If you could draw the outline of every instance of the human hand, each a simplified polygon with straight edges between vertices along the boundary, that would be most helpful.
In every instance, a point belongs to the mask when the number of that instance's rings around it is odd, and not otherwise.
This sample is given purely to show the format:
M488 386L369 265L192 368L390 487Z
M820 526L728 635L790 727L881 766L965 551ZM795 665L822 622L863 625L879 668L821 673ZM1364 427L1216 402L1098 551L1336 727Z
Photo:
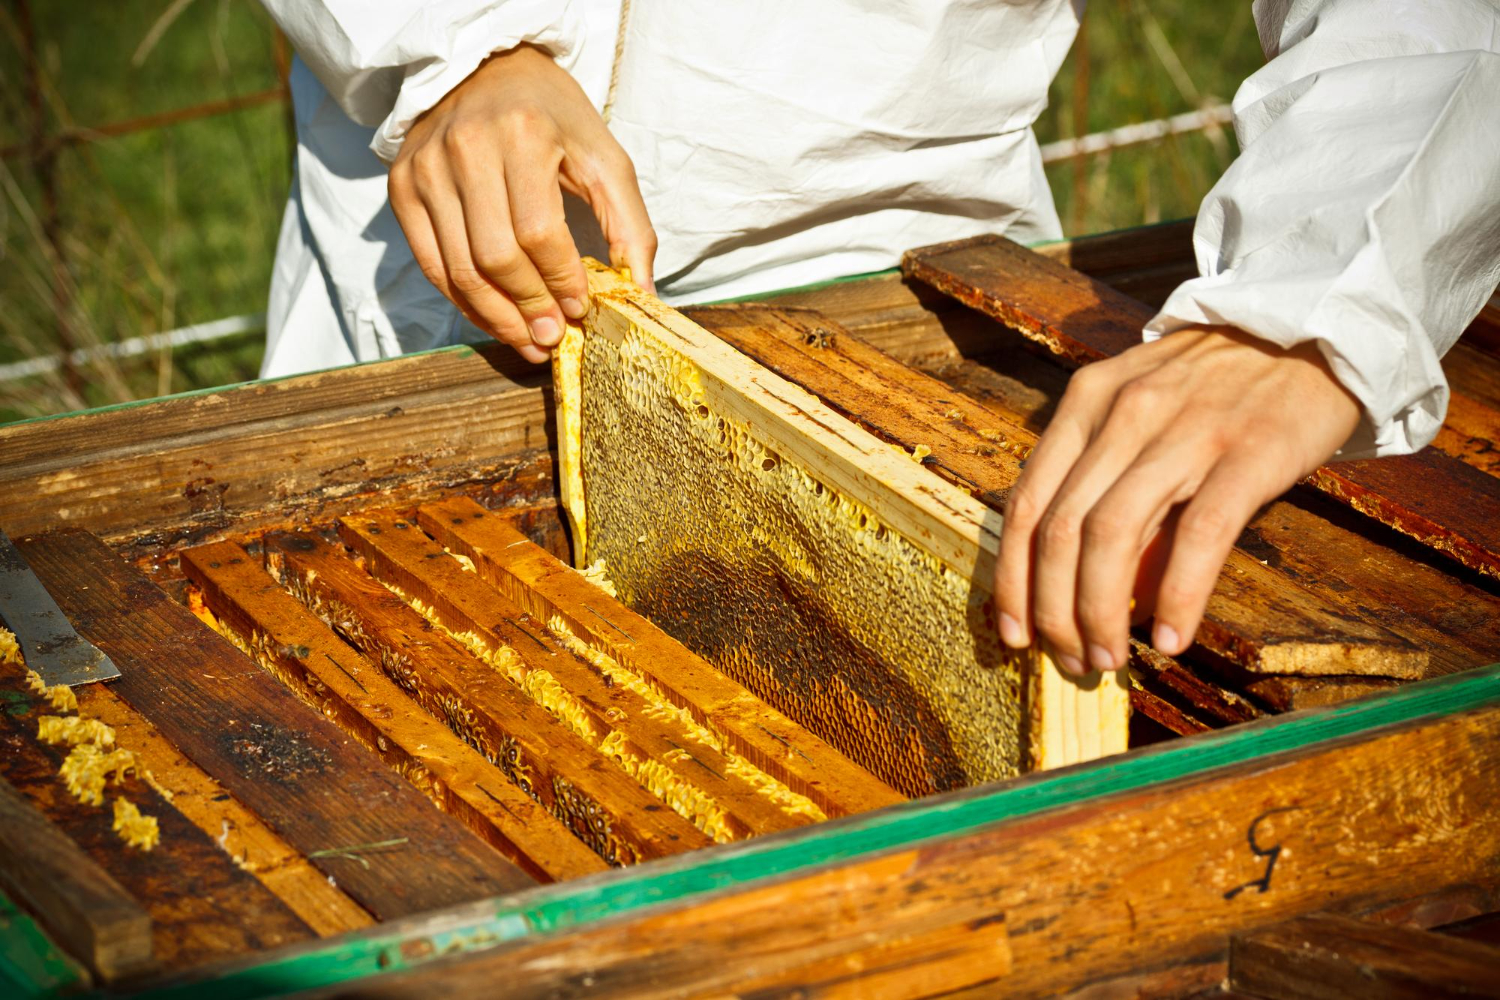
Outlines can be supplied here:
M1029 458L1006 507L994 590L1002 637L1010 647L1028 646L1038 636L1071 673L1126 667L1132 595L1143 559L1157 567L1140 575L1144 610L1154 608L1153 646L1173 656L1190 646L1215 582L1234 542L1255 511L1323 463L1349 438L1359 422L1361 409L1312 344L1287 351L1230 327L1186 329L1085 367L1074 374L1049 426Z
M544 51L525 45L491 57L413 125L389 174L388 191L392 207L425 276L474 323L534 362L544 362L563 335L565 317L577 321L587 312L587 276L564 218L563 190L584 199L593 210L609 243L612 264L628 266L636 281L651 291L656 240L631 162L575 80Z

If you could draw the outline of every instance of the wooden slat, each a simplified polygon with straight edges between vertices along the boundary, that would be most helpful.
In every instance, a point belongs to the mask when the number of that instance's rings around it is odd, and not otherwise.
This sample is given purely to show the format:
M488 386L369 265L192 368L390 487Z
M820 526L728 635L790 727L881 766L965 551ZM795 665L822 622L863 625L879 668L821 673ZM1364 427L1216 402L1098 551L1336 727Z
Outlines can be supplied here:
M1239 542L1241 547L1325 600L1360 616L1378 619L1384 627L1429 651L1428 674L1443 674L1500 661L1500 598L1388 545L1375 544L1343 523L1352 517L1330 504L1318 504L1322 512L1284 501L1273 504L1252 520Z
M512 997L553 996L583 967L602 991L651 987L661 995L733 995L738 984L769 972L753 944L764 933L786 943L773 958L780 970L793 970L799 957L822 958L841 941L849 949L900 934L934 911L945 914L956 965L976 961L961 949L970 922L1003 917L1009 930L1010 972L996 975L989 995L1039 998L1091 987L1106 996L1109 981L1223 962L1230 933L1330 907L1359 912L1470 880L1492 885L1500 828L1489 819L1500 776L1488 763L1500 734L1500 709L1491 704L1378 728L1359 735L1234 762L1249 741L1272 739L1283 726L1264 722L1166 744L1076 773L1082 788L1104 788L1111 768L1169 759L1192 744L1223 765L1176 782L1165 767L1151 786L1094 798L932 842L900 842L831 865L824 862L790 875L634 911L634 915L550 934L383 980L365 980L329 995L392 996L482 989L502 975ZM1013 792L1039 793L1046 782L1027 778ZM840 901L836 914L823 901L832 894ZM952 796L940 806L951 810L963 796ZM920 986L915 974L899 985Z
M511 349L498 344L483 350L466 348L233 388L0 427L0 522L11 535L67 524L84 527L104 537L156 549L313 516L321 508L341 509L352 494L400 496L503 477L525 451L548 448L544 371L521 365Z
M116 695L109 685L93 684L75 689L81 712L114 728L119 743L132 749L143 767L151 772L155 784L170 793L172 806L213 840L242 870L250 872L320 936L330 936L371 925L372 918L322 873L220 785L173 746L153 725Z
M1233 935L1230 952L1229 986L1250 994L1293 1000L1439 1000L1443 998L1500 998L1500 948L1422 930L1393 926L1324 913L1309 915L1261 929Z
M758 699L646 619L609 596L507 523L465 497L422 506L418 513L419 525L445 546L472 559L479 575L530 613L544 619L560 616L570 629L656 685L671 700L721 736L738 753L798 793L808 796L831 817L862 812L902 802L904 798L801 726Z
M735 771L729 758L682 723L658 712L660 704L610 679L564 644L542 619L535 618L448 555L399 511L369 511L339 520L339 532L347 545L365 559L365 568L377 579L426 604L450 633L475 635L487 649L510 648L528 671L547 671L587 712L591 726L601 739L614 731L624 739L622 751L670 772L722 808L735 839L805 825L811 818L784 810Z
M10 896L23 902L67 952L82 961L97 977L108 982L145 969L152 962L152 934L150 917L122 886L4 780L0 780L0 884Z
M532 881L456 821L436 810L420 793L352 743L332 725L87 532L63 531L23 539L17 546L82 634L108 653L123 673L113 690L200 767L205 770L377 918L425 910L529 885ZM360 845L393 842L389 847L360 851Z
M1019 460L1036 441L1036 434L992 407L982 406L934 378L906 367L819 317L766 308L740 307L692 311L696 320L779 375L809 390L841 413L908 451L921 444L932 451L923 463L999 511L1020 474ZM1197 639L1203 646L1253 670L1275 673L1365 673L1403 677L1421 676L1427 655L1402 637L1318 599L1238 549L1230 555L1205 612Z
M43 744L37 739L37 718L51 710L27 691L19 668L0 666L0 693L6 708L0 712L0 776L113 879L150 914L151 953L159 967L176 969L311 939L314 933L255 877L239 868L203 831L191 823L136 774L107 787L104 807L81 803L68 792L59 772L68 748ZM112 799L120 794L158 821L160 841L150 852L126 846L112 829Z
M909 251L903 258L904 273L939 289L1041 343L1065 359L1081 364L1114 356L1139 343L1143 326L1154 316L1154 309L1099 282L1001 237L986 236ZM1500 575L1500 480L1429 448L1414 455L1367 461L1331 463L1315 471L1307 481L1316 489L1455 558L1464 565L1491 575Z
M429 715L374 665L338 638L330 628L284 590L240 546L226 541L181 552L183 572L201 589L206 604L218 620L258 652L288 686L424 792L526 872L544 882L571 878L605 869L605 863L540 806L440 722Z
M632 863L709 845L711 841L571 732L495 670L435 628L399 598L318 537L305 534L279 533L266 536L267 554L277 565L283 581L376 661L428 711L447 718L467 741L535 796L585 842L612 863Z

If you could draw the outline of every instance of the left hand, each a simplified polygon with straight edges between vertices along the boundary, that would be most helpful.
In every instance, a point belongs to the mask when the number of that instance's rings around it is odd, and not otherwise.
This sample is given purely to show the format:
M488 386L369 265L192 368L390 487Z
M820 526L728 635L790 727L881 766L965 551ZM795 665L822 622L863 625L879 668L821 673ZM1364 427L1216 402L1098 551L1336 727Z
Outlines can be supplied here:
M1237 537L1257 510L1325 462L1350 437L1361 417L1360 404L1335 378L1313 344L1285 350L1230 327L1185 329L1081 369L1073 376L1053 419L1028 460L1007 504L994 591L1003 640L1012 647L1028 646L1039 636L1067 672L1120 669L1127 665L1131 599L1147 549L1163 551L1165 568L1140 597L1155 609L1154 647L1173 656L1190 646L1218 575Z

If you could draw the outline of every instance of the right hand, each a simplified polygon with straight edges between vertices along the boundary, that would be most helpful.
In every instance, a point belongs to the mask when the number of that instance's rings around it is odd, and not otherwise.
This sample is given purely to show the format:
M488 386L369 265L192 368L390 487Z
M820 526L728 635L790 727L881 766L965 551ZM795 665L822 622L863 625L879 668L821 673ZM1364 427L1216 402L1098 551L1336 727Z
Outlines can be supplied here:
M515 349L528 361L542 363L562 337L565 319L582 319L588 303L587 276L565 220L562 192L574 194L589 203L608 242L612 265L629 267L635 281L651 291L657 243L630 160L577 83L542 50L524 45L491 57L413 125L389 174L389 200L424 275L476 325Z

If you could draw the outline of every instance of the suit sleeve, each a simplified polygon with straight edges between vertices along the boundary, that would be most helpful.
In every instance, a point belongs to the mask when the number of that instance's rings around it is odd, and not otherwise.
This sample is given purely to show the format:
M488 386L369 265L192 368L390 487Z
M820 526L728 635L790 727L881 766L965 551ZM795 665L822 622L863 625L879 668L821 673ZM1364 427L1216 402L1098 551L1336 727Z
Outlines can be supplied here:
M546 49L567 69L577 54L582 26L570 0L381 0L262 0L268 11L315 75L351 119L376 131L370 148L385 162L394 160L411 125L492 54L527 42Z
M1337 457L1352 458L1410 453L1432 441L1445 415L1449 391L1439 362L1500 282L1500 0L1256 0L1256 21L1270 62L1245 82L1233 101L1242 154L1203 201L1193 242L1201 277L1180 285L1146 329L1148 340L1193 324L1229 324L1285 347L1313 341L1363 407L1365 420Z

